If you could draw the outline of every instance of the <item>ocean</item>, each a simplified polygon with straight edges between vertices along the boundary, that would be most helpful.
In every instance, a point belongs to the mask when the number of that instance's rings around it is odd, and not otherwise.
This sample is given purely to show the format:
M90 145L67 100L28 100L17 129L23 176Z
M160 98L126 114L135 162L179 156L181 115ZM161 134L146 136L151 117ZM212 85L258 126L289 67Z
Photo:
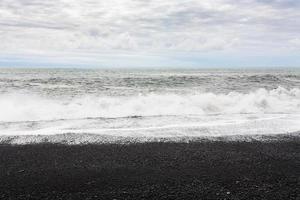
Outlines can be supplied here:
M264 135L294 133L300 131L300 69L191 69L187 70L179 69L162 70L136 69L117 69L111 70L96 69L0 69L0 137L25 136L53 136L70 134L80 136L83 141L82 135L94 135L116 138L132 138L150 140L160 138L189 138L231 136Z

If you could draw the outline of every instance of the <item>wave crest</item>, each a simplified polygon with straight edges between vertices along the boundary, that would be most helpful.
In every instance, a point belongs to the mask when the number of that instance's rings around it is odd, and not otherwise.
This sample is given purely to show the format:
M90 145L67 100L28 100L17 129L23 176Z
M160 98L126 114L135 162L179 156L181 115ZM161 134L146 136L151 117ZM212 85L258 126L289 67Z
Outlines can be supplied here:
M261 89L247 93L231 92L227 94L199 93L186 95L174 94L153 94L133 96L98 96L92 95L69 100L63 99L52 99L31 94L12 93L0 95L0 121L10 122L21 121L53 120L58 119L68 119L96 117L102 117L107 118L116 117L139 116L172 115L200 115L223 114L266 113L300 113L300 91L298 88L290 89L286 89L281 86L276 89L271 90Z

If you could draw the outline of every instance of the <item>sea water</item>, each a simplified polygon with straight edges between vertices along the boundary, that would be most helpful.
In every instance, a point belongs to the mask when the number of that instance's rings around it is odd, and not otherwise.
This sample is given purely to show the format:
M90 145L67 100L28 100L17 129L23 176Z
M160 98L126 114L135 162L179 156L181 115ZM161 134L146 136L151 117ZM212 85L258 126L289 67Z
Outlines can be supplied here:
M238 135L277 134L291 133L300 131L300 69L174 69L164 70L132 69L0 69L0 136L36 135L79 134L95 134L99 135L137 138L141 137L152 138L159 137L164 138Z

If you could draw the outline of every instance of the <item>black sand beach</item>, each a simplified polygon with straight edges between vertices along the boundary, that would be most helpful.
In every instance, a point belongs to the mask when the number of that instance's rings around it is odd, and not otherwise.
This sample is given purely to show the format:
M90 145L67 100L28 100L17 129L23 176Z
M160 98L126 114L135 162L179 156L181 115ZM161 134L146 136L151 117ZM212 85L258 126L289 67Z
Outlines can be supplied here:
M0 145L0 199L7 199L237 199L279 199L283 200L294 199L299 199L299 189L300 139L297 137L290 140L264 142L256 141L250 142L232 141L228 142L222 141L210 141L183 143L161 143L111 144L68 145L58 144Z

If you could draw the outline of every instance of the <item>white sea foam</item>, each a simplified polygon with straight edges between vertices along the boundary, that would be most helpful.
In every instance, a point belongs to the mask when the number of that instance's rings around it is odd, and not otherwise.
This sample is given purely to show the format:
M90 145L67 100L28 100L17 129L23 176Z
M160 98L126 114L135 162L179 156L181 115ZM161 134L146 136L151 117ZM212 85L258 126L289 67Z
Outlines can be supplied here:
M174 116L193 115L232 114L270 114L274 113L295 114L300 114L300 89L287 89L280 87L273 90L260 89L246 94L236 92L232 92L227 94L201 93L197 93L188 95L170 94L153 94L134 96L99 96L91 95L80 98L75 98L70 100L62 99L52 99L38 96L31 94L18 93L0 94L0 121L5 122L30 121L69 119L95 118L99 117L108 118L136 116L155 116L176 115Z
M71 133L89 133L119 137L181 137L218 136L231 135L280 134L290 132L296 132L300 130L300 90L295 88L290 90L280 87L273 90L260 89L247 93L232 92L227 94L201 93L188 94L159 94L151 93L146 95L130 96L105 96L89 95L81 98L65 99L58 98L54 99L25 93L6 93L0 95L0 135L49 135Z

